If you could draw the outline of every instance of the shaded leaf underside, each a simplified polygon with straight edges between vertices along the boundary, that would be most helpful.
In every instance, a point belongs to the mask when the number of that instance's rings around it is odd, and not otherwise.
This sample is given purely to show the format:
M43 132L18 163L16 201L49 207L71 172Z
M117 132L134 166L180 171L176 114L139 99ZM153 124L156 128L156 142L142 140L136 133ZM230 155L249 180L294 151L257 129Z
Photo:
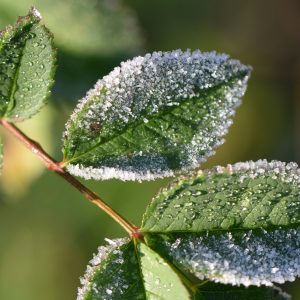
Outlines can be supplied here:
M27 16L19 18L15 26L8 26L5 30L0 33L0 113L0 117L16 122L30 117L39 111L44 104L50 92L50 88L53 83L55 56L55 52L53 48L53 37L46 27L40 24L40 14L36 9L32 8Z
M213 153L213 149L222 143L222 139L231 123L230 117L234 114L234 110L239 104L245 89L250 69L224 55L218 55L214 53L188 52L175 51L149 54L144 57L139 57L125 63L98 82L95 86L79 104L67 125L64 140L64 148L65 164L71 173L86 178L102 179L115 178L126 180L141 180L172 175L177 172L194 168Z

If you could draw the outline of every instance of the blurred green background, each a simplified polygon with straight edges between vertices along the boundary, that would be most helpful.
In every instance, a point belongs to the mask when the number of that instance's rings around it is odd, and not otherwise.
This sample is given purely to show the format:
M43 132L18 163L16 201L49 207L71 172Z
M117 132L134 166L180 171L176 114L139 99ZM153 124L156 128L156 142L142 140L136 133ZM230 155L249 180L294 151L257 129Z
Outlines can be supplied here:
M49 105L36 117L19 126L27 133L42 144L56 159L61 159L61 138L65 122L76 103L96 81L125 59L156 50L190 49L213 50L227 53L247 64L252 65L254 69L243 104L238 110L225 144L218 149L216 156L210 158L203 168L218 164L225 164L245 160L264 158L300 162L300 4L299 0L231 1L178 0L150 1L130 0L126 1L68 0L0 0L0 25L3 29L7 24L15 22L16 16L25 14L33 3L41 12L48 27L54 32L58 53L58 64L55 89ZM112 238L126 236L125 232L105 215L54 174L45 171L36 158L8 135L4 134L5 140L5 165L0 188L0 300L75 299L79 278L84 272L88 261L103 242L104 237ZM87 185L97 192L122 214L138 225L145 207L151 198L168 180L140 183L126 183L113 180L102 182L87 181ZM282 286L296 299L300 299L299 280Z

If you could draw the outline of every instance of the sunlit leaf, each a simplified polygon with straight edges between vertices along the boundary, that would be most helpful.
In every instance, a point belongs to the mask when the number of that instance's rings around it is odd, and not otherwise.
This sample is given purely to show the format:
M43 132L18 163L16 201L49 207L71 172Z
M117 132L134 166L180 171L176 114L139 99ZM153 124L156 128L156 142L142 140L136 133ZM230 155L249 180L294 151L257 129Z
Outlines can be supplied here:
M50 92L50 88L53 83L55 57L55 53L52 43L53 37L46 27L40 24L41 17L39 12L33 7L25 17L20 17L14 26L9 26L0 33L0 117L16 122L30 117L39 111L44 104Z
M142 227L148 243L164 257L186 272L191 273L200 279L207 279L217 282L235 285L269 285L273 282L282 283L286 281L293 281L300 273L300 172L295 163L286 164L274 161L269 163L264 161L240 163L225 168L219 167L212 170L201 172L189 178L182 178L174 183L168 188L161 191L152 202L145 213Z
M214 149L221 144L231 122L231 117L234 113L246 88L246 83L251 69L223 54L194 52L177 50L170 52L155 52L126 62L99 81L80 102L67 124L64 139L64 158L65 164L71 173L86 178L102 179L117 178L124 180L149 180L196 168L201 162L214 153Z

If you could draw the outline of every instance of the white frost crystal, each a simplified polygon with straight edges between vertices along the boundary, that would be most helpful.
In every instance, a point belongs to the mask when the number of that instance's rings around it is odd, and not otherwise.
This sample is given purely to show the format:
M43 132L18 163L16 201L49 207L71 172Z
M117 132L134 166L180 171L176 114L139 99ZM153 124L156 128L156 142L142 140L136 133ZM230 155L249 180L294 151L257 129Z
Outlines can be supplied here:
M218 166L210 170L204 171L205 173L212 174L216 172L219 173L238 173L242 174L240 181L242 181L247 178L267 177L269 176L273 179L277 179L283 182L290 183L300 184L300 170L298 167L297 163L293 162L287 163L279 161L274 160L269 162L264 159L256 161L252 161L240 162L233 165L228 165L225 167Z
M76 161L76 155L66 158L71 160L67 165L68 170L73 174L87 178L101 179L118 178L124 180L147 180L174 175L174 172L185 171L198 167L200 162L205 161L209 155L214 154L214 149L224 142L223 138L232 122L230 118L234 113L245 91L250 68L224 54L209 53L176 50L169 52L156 52L124 62L97 83L79 103L66 126L65 137L71 139L74 131L78 130L80 137L74 144L69 143L67 147L74 147L76 152L79 144L90 144L94 152L87 151L83 155L78 151L83 160ZM143 144L144 149L135 149L135 136L129 139L124 137L124 141L133 147L132 153L110 153L114 146L114 141L110 142L129 128L134 128L140 124L144 125L145 129L156 133L156 138ZM192 122L189 130L194 130L192 135L188 139L184 136L177 138L176 129L172 129L168 120L163 118L165 114L170 114L170 118L179 122ZM170 166L163 150L156 152L156 139L165 141L159 143L160 147L176 155L175 159L179 165L174 169ZM202 101L201 106L195 107L183 108L187 100L193 100ZM105 158L97 162L97 148L101 148L101 143L106 143L105 150L101 150ZM207 91L213 88L220 89L220 94L216 94L211 99L205 96ZM171 113L177 106L184 110L177 116ZM99 140L90 132L99 130ZM142 137L138 137L139 145L143 143ZM157 123L150 122L158 118ZM191 117L192 111L197 114Z
M172 257L174 258L176 265L182 265L195 275L200 279L207 279L226 284L250 286L248 285L272 285L273 282L278 283L283 283L286 281L293 281L296 277L300 275L300 229L278 229L268 231L264 230L260 230L240 232L236 231L216 234L210 233L179 238L172 242L166 243Z

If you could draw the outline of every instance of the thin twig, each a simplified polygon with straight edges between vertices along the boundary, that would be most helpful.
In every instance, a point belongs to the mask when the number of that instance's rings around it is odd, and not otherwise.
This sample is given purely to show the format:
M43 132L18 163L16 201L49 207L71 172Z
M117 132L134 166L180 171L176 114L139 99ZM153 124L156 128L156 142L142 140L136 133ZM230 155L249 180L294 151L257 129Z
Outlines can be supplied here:
M100 198L100 197L85 186L69 173L61 166L61 164L51 157L39 144L28 137L19 129L13 124L5 120L0 120L0 124L2 125L41 160L44 165L51 171L57 174L63 178L67 181L76 189L81 193L91 202L98 206L102 210L106 213L125 229L129 234L133 238L142 240L143 236L138 227L137 227L128 221L114 210Z

